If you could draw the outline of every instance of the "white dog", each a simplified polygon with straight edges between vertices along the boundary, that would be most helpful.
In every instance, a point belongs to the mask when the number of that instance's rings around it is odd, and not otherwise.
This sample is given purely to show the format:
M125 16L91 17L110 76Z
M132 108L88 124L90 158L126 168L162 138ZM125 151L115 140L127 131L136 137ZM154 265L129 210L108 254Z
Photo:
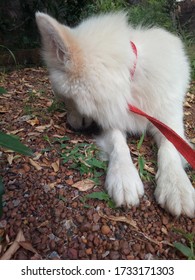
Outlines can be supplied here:
M126 141L126 132L136 134L148 130L154 137L158 146L158 159L157 186L154 194L158 203L174 215L185 214L190 217L195 217L195 191L183 168L184 160L171 143L144 117L138 116L128 110L128 104L134 105L165 123L178 133L185 140L183 121L183 100L189 81L189 64L180 39L166 31L159 28L139 28L135 29L128 25L126 16L123 12L92 17L84 21L74 29L61 24L51 17L43 13L38 12L35 17L42 37L44 59L49 69L52 86L57 96L69 106L68 121L73 128L77 129L88 126L93 120L102 127L103 131L97 142L108 155L109 163L106 181L106 188L109 194L115 201L118 206L124 205L129 206L138 205L140 197L144 194L143 184L133 163Z

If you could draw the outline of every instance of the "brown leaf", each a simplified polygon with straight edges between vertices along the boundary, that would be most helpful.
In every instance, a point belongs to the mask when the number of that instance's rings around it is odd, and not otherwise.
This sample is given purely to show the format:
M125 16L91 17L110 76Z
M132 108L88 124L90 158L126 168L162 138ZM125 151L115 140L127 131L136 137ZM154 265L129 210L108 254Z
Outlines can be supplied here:
M31 119L26 121L28 123L32 126L38 125L40 123L37 117L35 119Z
M76 188L80 191L86 191L92 189L95 185L94 181L93 181L89 179L84 179L86 180L82 180L77 182L72 185L72 187Z
M13 134L14 135L22 131L24 131L24 128L22 128L20 129L14 130L9 132L9 134Z
M51 127L50 123L49 125L44 125L38 126L34 129L39 132L43 132L47 129Z
M20 247L19 242L24 241L25 241L24 234L23 236L23 231L20 229L17 235L15 240L9 248L5 253L0 259L1 260L10 260L11 258L19 248Z
M33 160L31 159L29 159L30 164L37 170L40 171L42 168L40 165Z
M98 211L99 216L106 219L118 222L122 222L128 224L132 226L136 229L137 229L137 225L136 221L135 221L132 219L130 219L124 216L111 216L113 215L108 216L102 213L102 211Z
M57 161L51 164L52 168L53 168L54 172L58 172L59 171L59 167L60 163L59 158Z
M20 241L19 244L20 246L29 251L31 251L31 252L36 254L37 253L36 249L34 249L31 243L27 241Z

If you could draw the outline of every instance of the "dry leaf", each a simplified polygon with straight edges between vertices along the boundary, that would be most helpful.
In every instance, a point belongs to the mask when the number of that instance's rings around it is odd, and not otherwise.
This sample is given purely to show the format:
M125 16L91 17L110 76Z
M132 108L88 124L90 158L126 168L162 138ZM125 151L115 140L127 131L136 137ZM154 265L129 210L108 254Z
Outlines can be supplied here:
M37 117L35 119L31 119L26 121L28 123L32 126L37 125L40 123Z
M79 181L73 184L72 183L72 187L76 188L80 191L86 191L92 189L95 185L94 181L93 181L89 179L84 179L86 180Z
M47 125L38 126L34 129L39 132L43 132L47 129L51 127L51 124Z
M184 104L185 107L190 108L191 108L191 105L186 101Z
M36 152L35 155L35 157L33 157L33 160L39 160L42 155L41 153Z
M58 172L59 171L59 167L60 163L59 158L57 161L51 164L52 168L53 168L54 172Z
M40 170L43 168L37 163L35 161L31 159L29 159L30 164L34 167L35 167L35 169L39 171Z
M150 167L146 164L145 163L144 168L145 170L154 175L157 173L155 171L154 168Z
M195 138L194 138L189 141L193 144L195 144Z
M3 113L1 114L9 112L9 110L3 106L0 106L0 113Z
M20 229L17 235L15 240L9 248L5 253L0 259L1 260L10 260L11 258L19 248L20 247L19 242L24 241L25 241L25 240L22 230Z
M132 226L136 229L138 229L137 226L136 220L135 222L133 219L130 219L124 216L111 216L113 215L108 216L104 214L100 211L98 211L99 216L106 219L118 222L122 222L128 224Z
M184 115L188 116L191 115L191 112L184 112Z
M22 128L20 129L14 130L9 132L9 134L13 134L14 135L22 131L24 131L24 128Z
M11 166L14 159L14 155L12 154L8 154L7 159L8 162Z
M31 251L31 252L36 254L37 253L36 249L33 248L31 243L27 241L20 241L19 244L20 246L29 251Z

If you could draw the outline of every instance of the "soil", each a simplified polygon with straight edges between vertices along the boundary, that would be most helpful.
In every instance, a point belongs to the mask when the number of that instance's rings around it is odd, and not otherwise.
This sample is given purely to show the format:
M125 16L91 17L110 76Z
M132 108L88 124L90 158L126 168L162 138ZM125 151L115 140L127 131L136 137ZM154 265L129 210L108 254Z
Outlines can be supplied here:
M103 187L105 178L105 171L100 178L101 184L86 190L75 188L75 183L85 181L92 175L86 173L82 174L76 169L71 168L71 162L63 163L60 153L60 147L58 143L53 143L51 139L68 136L72 149L76 143L93 143L92 135L85 135L81 133L71 131L66 124L66 114L63 109L56 105L48 78L48 72L43 68L27 68L6 73L1 73L0 80L0 86L6 89L7 93L0 96L1 131L18 136L22 142L31 148L35 153L34 157L28 157L2 149L0 155L0 168L3 179L5 190L3 197L3 215L0 220L0 254L1 258L20 259L110 259L122 259L126 260L141 259L187 259L173 246L174 242L180 242L188 246L188 242L178 230L195 234L195 220L182 216L177 219L158 206L154 198L156 163L156 156L157 150L153 141L150 137L146 136L140 150L136 149L140 138L131 137L128 141L135 164L138 168L138 155L144 156L145 164L145 170L143 177L145 188L145 194L138 207L126 208L112 208L107 200L93 199L84 199L87 194L104 191ZM194 142L195 112L195 83L191 84L184 106L185 110L185 127L188 138ZM189 166L187 173L195 188L195 174ZM15 249L9 251L15 245Z

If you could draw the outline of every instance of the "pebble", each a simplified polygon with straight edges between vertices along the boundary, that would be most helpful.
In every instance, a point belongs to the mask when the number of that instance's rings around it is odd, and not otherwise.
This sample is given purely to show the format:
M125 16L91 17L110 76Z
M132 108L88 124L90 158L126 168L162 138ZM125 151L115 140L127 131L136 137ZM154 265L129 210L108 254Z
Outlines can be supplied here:
M98 224L94 224L96 225L92 225L92 231L94 232L99 231L100 227L100 225Z
M111 251L109 255L109 257L111 260L115 260L120 259L120 253L119 255L118 251Z
M146 249L149 253L154 254L155 253L155 249L152 245L151 243L146 243Z
M168 218L165 216L163 216L162 219L162 223L165 225L167 225L169 222Z
M68 253L68 258L71 259L78 259L78 251L77 250L73 248L69 248L68 251L67 255Z
M110 226L104 225L101 227L101 230L102 234L107 235L111 232L110 228L108 227Z
M23 169L24 167L25 172L29 172L30 170L30 166L28 164L24 164Z
M91 227L91 223L87 223L83 224L80 228L81 232L86 232L90 231L92 226Z
M141 248L140 244L137 243L133 245L132 246L133 251L138 252L139 252Z
M93 251L92 253L92 248L89 248L85 250L86 254L88 255L92 255Z

